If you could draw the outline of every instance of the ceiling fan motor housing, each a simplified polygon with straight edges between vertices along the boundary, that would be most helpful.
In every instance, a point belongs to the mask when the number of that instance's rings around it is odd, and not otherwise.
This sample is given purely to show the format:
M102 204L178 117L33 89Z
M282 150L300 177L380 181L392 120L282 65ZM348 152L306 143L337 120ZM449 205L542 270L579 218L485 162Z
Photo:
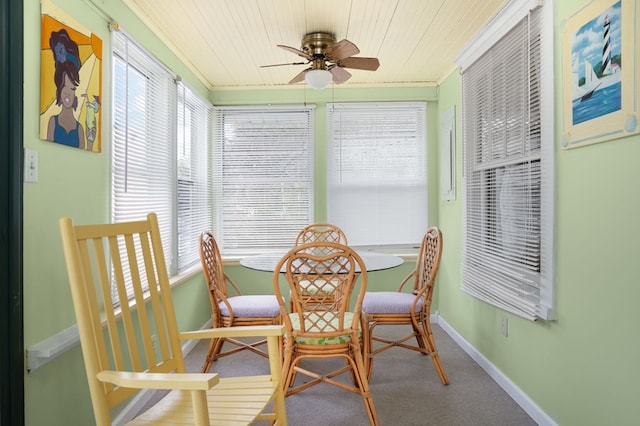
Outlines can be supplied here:
M335 37L332 34L324 32L318 32L314 33L309 33L303 37L301 47L303 51L309 55L320 58L324 58L326 49L334 45L336 41Z

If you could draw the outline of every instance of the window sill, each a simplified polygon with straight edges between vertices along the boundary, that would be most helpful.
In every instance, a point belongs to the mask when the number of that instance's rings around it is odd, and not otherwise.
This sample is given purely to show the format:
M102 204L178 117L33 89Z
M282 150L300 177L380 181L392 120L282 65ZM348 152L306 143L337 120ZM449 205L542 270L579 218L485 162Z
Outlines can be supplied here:
M185 271L179 274L170 277L169 281L172 288L181 284L189 280L198 274L202 273L202 267L199 261L194 265ZM146 296L145 299L146 301Z

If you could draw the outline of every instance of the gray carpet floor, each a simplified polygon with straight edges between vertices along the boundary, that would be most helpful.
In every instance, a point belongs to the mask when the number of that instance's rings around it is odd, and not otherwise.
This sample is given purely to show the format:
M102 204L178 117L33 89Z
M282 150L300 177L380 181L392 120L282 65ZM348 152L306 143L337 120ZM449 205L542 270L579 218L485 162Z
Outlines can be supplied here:
M450 384L442 385L429 357L402 348L391 348L375 357L373 374L370 383L372 395L381 425L414 426L438 425L519 426L535 425L534 421L438 326L433 325L434 333L439 352ZM287 415L290 426L337 426L342 425L365 426L369 425L363 402L359 395L327 384L323 383L286 398ZM268 371L267 359L246 351L219 359L210 370L224 376L262 374ZM186 359L188 371L199 372L208 348L208 342L203 341L198 344ZM330 372L332 367L343 365L343 360L308 360L306 365L320 372ZM400 336L409 331L408 326L381 326L376 329L377 334L388 336ZM158 392L147 406L162 395ZM298 380L305 379L298 374ZM343 380L350 380L347 374Z

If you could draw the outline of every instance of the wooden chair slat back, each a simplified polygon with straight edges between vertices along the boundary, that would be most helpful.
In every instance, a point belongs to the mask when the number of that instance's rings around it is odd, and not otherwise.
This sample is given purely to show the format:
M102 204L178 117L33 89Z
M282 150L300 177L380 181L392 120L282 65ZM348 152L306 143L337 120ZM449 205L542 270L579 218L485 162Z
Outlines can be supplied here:
M64 251L85 364L96 419L109 419L109 409L133 395L137 390L120 388L99 382L95 376L102 370L152 371L157 372L184 372L184 361L180 344L168 276L156 215L152 213L144 220L132 222L95 225L74 225L70 218L61 218L60 223Z

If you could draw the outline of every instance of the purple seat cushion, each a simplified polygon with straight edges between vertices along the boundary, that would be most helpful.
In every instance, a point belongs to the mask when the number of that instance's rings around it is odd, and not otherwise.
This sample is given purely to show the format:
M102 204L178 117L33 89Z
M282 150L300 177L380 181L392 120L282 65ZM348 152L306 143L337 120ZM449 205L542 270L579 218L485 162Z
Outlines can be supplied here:
M280 308L277 299L275 295L244 295L240 296L235 296L227 299L236 317L249 317L253 318L260 317L276 317L280 315ZM223 316L229 316L229 311L224 303L219 304Z
M413 294L401 292L366 292L363 301L362 310L364 313L393 314L409 314L411 311L411 306L416 297ZM417 304L416 309L419 311L422 307L422 299Z

